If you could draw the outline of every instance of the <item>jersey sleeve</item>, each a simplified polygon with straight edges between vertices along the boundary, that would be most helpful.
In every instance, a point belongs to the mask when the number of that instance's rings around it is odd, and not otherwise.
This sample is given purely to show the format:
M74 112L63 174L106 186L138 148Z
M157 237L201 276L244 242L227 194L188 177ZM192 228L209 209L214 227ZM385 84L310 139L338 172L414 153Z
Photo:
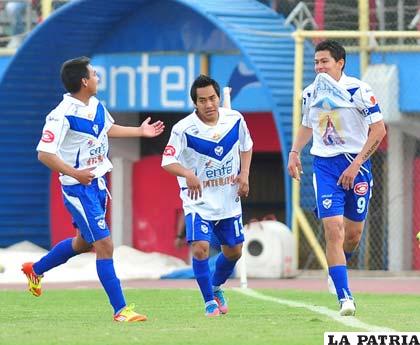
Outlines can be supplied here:
M115 122L115 121L112 116L106 108L104 106L105 118L105 125L107 129L107 132L110 129Z
M52 112L46 117L46 121L42 132L42 136L37 146L36 150L39 151L55 154L58 150L69 128L67 120L65 120L64 116L61 116Z
M243 117L241 119L239 131L239 141L240 145L239 147L241 152L245 152L251 150L253 146L253 142L249 131L246 123Z
M309 115L310 105L311 96L312 96L310 91L307 90L309 89L305 89L302 94L302 120L301 124L306 127L312 128L312 126Z
M164 150L162 157L162 161L161 166L164 166L175 163L179 163L179 157L185 147L185 142L183 139L183 132L179 130L175 125L171 132L170 138Z
M356 94L355 93L354 99L356 106L363 116L367 124L371 124L383 120L383 116L380 108L376 98L370 86L364 83L360 88Z

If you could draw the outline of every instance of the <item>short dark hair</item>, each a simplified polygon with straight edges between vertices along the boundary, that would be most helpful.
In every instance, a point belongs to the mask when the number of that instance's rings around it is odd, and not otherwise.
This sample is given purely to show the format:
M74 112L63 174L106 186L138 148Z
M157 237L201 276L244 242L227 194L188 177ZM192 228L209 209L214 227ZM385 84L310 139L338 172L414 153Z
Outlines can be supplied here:
M197 89L206 87L210 85L213 86L214 89L218 97L220 98L220 88L218 83L213 79L205 75L201 74L196 78L191 87L190 94L192 100L195 105L197 101Z
M345 49L341 44L336 41L332 40L324 40L317 44L315 48L315 52L321 51L325 51L325 50L329 51L331 55L337 63L340 59L344 59L344 64L342 69L344 69L345 64L346 60L346 53Z
M77 93L81 88L81 80L84 78L89 79L89 73L88 66L90 63L90 58L83 56L68 60L63 63L60 73L62 82L66 90L71 93Z

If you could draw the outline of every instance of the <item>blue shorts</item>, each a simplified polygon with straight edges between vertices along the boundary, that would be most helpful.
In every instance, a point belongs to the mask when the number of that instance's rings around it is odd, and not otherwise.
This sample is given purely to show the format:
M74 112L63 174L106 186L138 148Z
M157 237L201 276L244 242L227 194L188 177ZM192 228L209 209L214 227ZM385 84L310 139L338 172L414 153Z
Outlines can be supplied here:
M228 245L229 247L233 247L243 242L244 240L244 232L242 222L242 215L237 216L216 221L213 221L202 219L200 215L196 213L190 213L185 216L186 232L186 238L188 242L201 241L208 241L213 247L217 241L219 245Z
M81 233L83 239L89 243L92 243L111 235L105 220L107 199L107 194L105 180L104 178L98 178L93 180L90 185L84 185L80 184L72 185L63 185L62 190L64 199L64 203L66 207L71 214L74 222ZM101 179L104 183L97 183Z
M354 181L353 189L348 190L344 190L341 185L337 186L337 181L344 170L349 166L356 155L346 154L342 154L337 156L327 158L315 156L313 163L313 183L316 197L317 207L317 214L319 218L324 218L338 215L342 215L353 221L360 222L366 219L368 209L369 201L372 195L373 180L371 170L371 164L369 160L362 165Z

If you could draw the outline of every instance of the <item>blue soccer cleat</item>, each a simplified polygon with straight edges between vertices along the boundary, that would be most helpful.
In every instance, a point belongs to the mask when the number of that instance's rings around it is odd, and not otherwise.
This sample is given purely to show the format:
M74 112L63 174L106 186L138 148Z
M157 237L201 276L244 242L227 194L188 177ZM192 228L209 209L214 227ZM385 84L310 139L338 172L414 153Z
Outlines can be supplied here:
M227 301L224 296L223 290L219 289L221 290L214 291L214 298L217 303L220 313L225 314L228 312L228 306Z
M217 302L216 301L213 301L206 303L205 312L205 316L208 317L216 317L220 315L220 313Z

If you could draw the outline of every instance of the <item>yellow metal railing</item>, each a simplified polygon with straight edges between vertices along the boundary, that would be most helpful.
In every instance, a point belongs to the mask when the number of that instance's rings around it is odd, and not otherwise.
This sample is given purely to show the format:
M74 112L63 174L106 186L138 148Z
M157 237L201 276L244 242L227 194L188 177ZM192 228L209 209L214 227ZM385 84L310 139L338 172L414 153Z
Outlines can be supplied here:
M44 20L51 14L52 10L52 0L41 0L41 9L42 17Z

